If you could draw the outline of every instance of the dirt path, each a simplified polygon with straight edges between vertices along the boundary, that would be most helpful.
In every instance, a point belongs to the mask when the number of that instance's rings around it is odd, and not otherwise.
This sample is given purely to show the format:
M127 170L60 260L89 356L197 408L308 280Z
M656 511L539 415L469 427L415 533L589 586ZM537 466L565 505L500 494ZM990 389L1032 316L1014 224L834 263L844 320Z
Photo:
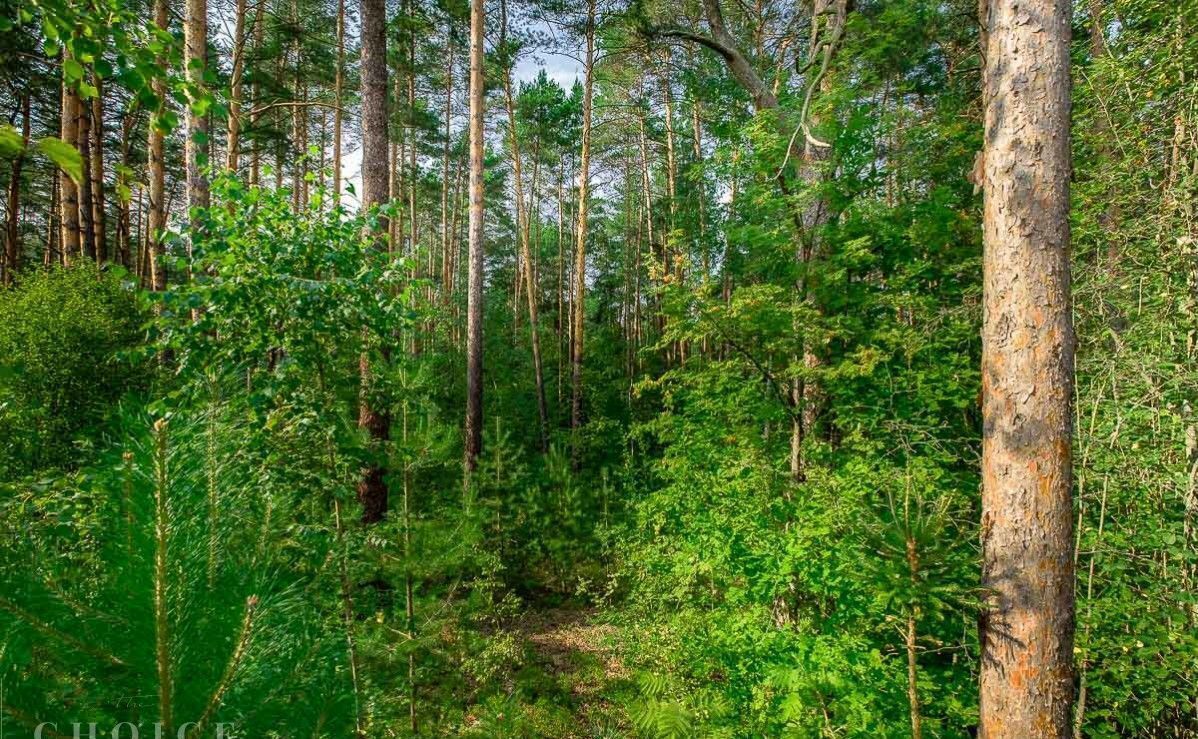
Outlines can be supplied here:
M617 692L627 690L631 675L618 654L616 627L593 622L595 610L587 608L551 608L528 612L521 621L520 631L539 667L555 679L570 698L576 725L561 737L608 737L627 736L627 722L619 703L613 700Z

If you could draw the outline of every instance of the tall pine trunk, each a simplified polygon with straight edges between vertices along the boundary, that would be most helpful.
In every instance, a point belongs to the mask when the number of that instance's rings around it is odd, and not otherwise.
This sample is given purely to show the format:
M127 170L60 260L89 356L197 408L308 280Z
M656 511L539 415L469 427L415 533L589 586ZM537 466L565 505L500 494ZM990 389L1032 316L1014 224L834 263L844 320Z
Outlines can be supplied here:
M593 80L594 76L594 60L596 0L587 0L587 14L585 32L584 88L583 92L578 211L574 273L573 326L571 360L572 394L571 399L572 463L576 470L581 464L578 434L583 422L583 381L585 306L586 240L587 239Z
M342 153L342 113L344 74L345 40L345 0L338 0L336 27L336 66L334 80L334 96L335 106L333 124L333 148L332 181L331 189L334 209L340 204Z
M60 170L59 178L60 188L61 225L61 247L63 264L68 265L80 256L80 245L79 198L78 183L64 170ZM78 111L80 104L76 91L66 79L64 74L62 92L60 137L65 142L74 145L78 137ZM66 61L68 52L64 50L64 62Z
M151 120L148 136L149 199L147 223L147 252L152 290L162 292L166 286L165 255L162 237L166 222L165 199L164 132L157 118ZM167 0L154 0L155 25L165 32L169 27L169 17ZM163 113L167 106L165 81L157 77L152 84ZM159 57L158 64L165 64L165 58Z
M232 63L229 100L227 118L227 146L226 167L230 172L237 173L240 164L241 102L242 104L246 40L245 22L247 10L247 0L236 0L235 7L234 45L232 55Z
M198 97L204 94L204 71L206 66L208 25L207 14L207 0L186 0L185 27L185 55L184 60L187 81L192 90L187 113L187 135L185 143L187 199L189 208L206 208L209 204L209 190L207 178L203 176L202 169L205 165L209 130L207 116L197 107Z
M467 291L467 395L466 404L464 465L467 477L476 470L479 456L482 452L483 398L483 341L484 201L484 25L485 15L484 0L471 0L470 43L469 120L470 157L469 176L468 286Z
M990 0L986 18L984 197L984 300L982 376L983 408L982 584L987 598L981 626L980 738L1067 737L1073 692L1074 568L1072 557L1072 471L1071 456L1074 336L1070 305L1069 225L1070 133L1070 3L1066 0Z
M361 0L360 13L361 22L362 138L363 161L362 170L362 204L365 209L387 201L389 183L387 87L388 77L386 54L386 0ZM363 507L362 523L372 523L381 520L387 512L388 492L384 479L384 470L378 462L372 462L364 470L358 485L358 497ZM380 448L389 437L389 417L373 408L370 402L371 374L369 356L363 352L360 362L362 395L359 410L359 426L367 430L373 444ZM389 231L385 218L380 223L375 247L385 251L384 235Z
M80 240L83 256L95 262L97 256L94 225L93 194L91 117L90 103L77 97L76 112L77 116L76 143L82 160L81 177L78 190L78 213Z
M504 89L508 118L509 145L511 151L516 219L523 278L526 290L531 349L537 398L541 448L542 452L548 452L548 414L543 375L538 312L538 292L535 287L535 277L530 247L531 227L531 215L524 201L522 165L510 66L504 69ZM503 1L501 39L506 38L506 0Z
M91 100L91 144L90 175L92 186L92 217L93 239L97 262L101 264L109 260L107 238L104 186L104 165L103 161L104 145L104 87L102 78L93 72L93 80L97 93Z

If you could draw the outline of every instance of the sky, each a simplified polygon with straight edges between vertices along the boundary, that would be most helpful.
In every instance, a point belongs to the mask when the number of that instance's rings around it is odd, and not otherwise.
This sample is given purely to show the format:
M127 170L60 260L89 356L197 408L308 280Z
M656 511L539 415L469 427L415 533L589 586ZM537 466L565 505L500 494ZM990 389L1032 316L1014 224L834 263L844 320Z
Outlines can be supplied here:
M582 71L582 64L570 56L546 51L538 50L519 59L514 70L514 81L517 85L521 82L532 82L537 76L543 68L548 77L568 91L573 85L576 79L581 79ZM352 186L355 192L361 192L361 175L362 153L360 148L356 148L343 155L341 172L343 187L343 200L349 207L357 203L357 197L348 193L348 187ZM463 125L460 119L455 125Z

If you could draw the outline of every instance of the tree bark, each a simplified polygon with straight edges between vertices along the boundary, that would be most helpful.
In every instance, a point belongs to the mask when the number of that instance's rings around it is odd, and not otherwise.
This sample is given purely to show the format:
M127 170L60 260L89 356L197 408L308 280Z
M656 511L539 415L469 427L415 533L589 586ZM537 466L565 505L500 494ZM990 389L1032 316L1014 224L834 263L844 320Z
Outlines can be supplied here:
M78 190L78 214L80 238L83 256L95 262L97 256L94 225L92 159L91 111L89 103L79 98L76 106L77 122L77 136L76 143L82 160L81 177Z
M67 265L80 256L81 239L79 216L79 201L78 184L63 170L59 170L61 219L61 247L63 264ZM77 94L64 77L62 94L60 138L67 143L75 146L78 138L78 111L80 103ZM67 53L64 49L64 62Z
M528 309L530 338L540 429L541 452L547 453L549 448L547 403L543 378L543 370L539 332L538 301L530 247L531 217L524 202L522 166L511 71L509 67L504 70L504 90L508 117L509 139L513 171L513 184L518 235ZM506 0L503 1L503 29L500 34L506 37Z
M1072 471L1071 456L1074 339L1070 303L1069 226L1070 132L1070 3L1066 0L990 0L986 21L984 193L984 300L982 376L983 410L982 584L987 598L981 624L980 738L1067 737L1073 691L1074 569L1072 558Z
M207 163L208 123L206 115L200 115L195 108L199 96L204 94L204 72L206 65L208 28L207 9L207 0L186 0L185 25L185 58L186 79L190 89L190 97L187 115L187 135L185 143L187 199L189 208L207 208L210 202L208 182L201 170Z
M104 165L103 161L104 147L104 88L102 78L93 72L93 79L97 94L91 101L91 143L90 175L92 182L92 216L93 238L97 263L104 264L109 258L107 240L104 187Z
M131 251L131 217L130 213L131 199L127 174L129 170L130 141L135 130L139 125L141 116L139 108L135 115L132 110L127 110L121 121L120 160L121 167L118 172L116 193L118 210L117 229L117 251L120 264L131 271L134 267Z
M484 24L485 17L484 0L471 0L470 44L469 121L470 154L469 187L469 234L467 317L467 404L465 424L465 470L468 477L477 469L478 457L482 453L483 395L483 340L484 200Z
M260 182L260 161L261 157L257 126L260 115L258 104L261 98L261 87L259 76L255 71L252 75L252 97L254 104L250 112L250 128L254 135L251 145L251 159L249 181L250 187L257 187ZM254 25L254 44L255 52L260 52L264 46L265 32L264 16L266 0L258 0Z
M166 289L165 253L162 236L166 223L165 198L164 134L157 121L151 120L148 141L149 193L147 238L151 290L160 292ZM169 28L168 0L155 0L154 5L155 24L164 32ZM163 111L167 105L165 80L156 77L152 87ZM166 60L159 56L158 63L164 65Z
M19 216L21 175L24 156L24 148L29 145L31 121L30 109L31 105L30 94L26 89L21 101L22 131L23 150L17 154L12 163L7 204L6 252L5 256L3 281L4 285L12 285L21 260L21 245Z
M386 0L361 0L362 147L363 153L362 176L362 206L367 209L387 201L389 184L387 88L388 76L386 53ZM384 479L384 470L380 464L374 463L367 466L358 485L358 497L363 507L362 522L368 524L381 520L387 512L388 492ZM381 447L389 437L389 420L386 414L373 409L368 397L371 384L370 358L364 352L360 360L362 393L359 411L359 426L367 430L373 444ZM385 219L380 219L376 248L386 250L384 235L389 231Z
M332 201L335 209L340 204L342 154L342 115L345 45L345 0L338 0L337 8L336 35L337 50L336 55L336 65L334 81L334 95L335 103L333 127Z
M229 171L234 173L238 171L240 159L241 107L242 100L246 42L245 19L247 11L247 0L236 0L235 9L234 46L232 56L231 83L227 119L227 147L226 166Z
M588 209L592 115L592 93L593 89L596 0L587 0L587 14L585 30L584 88L583 93L578 213L574 273L575 288L573 297L572 368L571 429L573 433L572 464L577 470L581 462L578 434L583 423L583 379L582 375L584 356L586 245L588 223Z

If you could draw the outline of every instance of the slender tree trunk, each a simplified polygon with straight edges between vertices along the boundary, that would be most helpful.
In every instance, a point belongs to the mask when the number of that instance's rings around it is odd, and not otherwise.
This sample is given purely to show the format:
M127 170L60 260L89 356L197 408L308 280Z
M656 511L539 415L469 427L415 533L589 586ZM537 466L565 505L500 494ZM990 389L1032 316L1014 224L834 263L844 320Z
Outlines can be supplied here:
M485 15L484 0L471 0L470 46L469 121L470 154L469 209L469 256L467 302L467 403L465 425L465 469L468 478L477 468L478 458L482 452L483 407L483 339L484 201L484 25Z
M207 208L210 202L208 181L201 169L207 165L208 138L209 134L208 116L199 114L196 107L197 96L205 94L204 73L206 66L208 27L207 10L207 0L186 0L185 25L185 53L184 60L187 82L192 87L187 114L187 135L185 144L187 199L188 209ZM189 262L193 254L194 238L187 241Z
M907 677L907 687L912 739L922 739L922 722L920 700L917 687L917 645L916 616L912 612L907 618L905 640L908 664Z
M920 611L918 606L909 606L906 622L905 644L907 655L907 688L912 739L922 739L922 717L917 678L918 674L917 628ZM917 587L920 576L920 563L917 543L910 533L910 518L908 514L904 519L908 532L906 538L906 556L909 582L913 588Z
M406 0L407 14L409 18L408 49L408 73L406 77L408 110L407 119L408 157L408 179L407 186L410 237L408 253L413 259L413 277L416 277L419 264L416 255L419 238L416 196L419 171L417 161L416 92L416 44L415 33L412 21L412 0ZM413 340L417 338L417 332L413 332Z
M12 285L22 257L19 219L21 174L24 156L24 147L29 146L31 119L30 110L31 104L29 91L27 89L22 97L21 106L23 147L12 162L7 204L8 214L6 233L6 249L3 280L5 285Z
M384 203L387 198L389 183L387 90L388 76L386 53L386 0L361 0L360 13L361 23L362 129L363 153L362 176L362 206L368 208ZM363 506L362 523L373 523L383 519L387 510L388 491L384 479L384 469L376 462L366 468L358 485L358 497ZM381 447L389 437L389 420L385 414L372 408L369 396L372 383L369 356L363 352L360 362L362 394L359 411L359 426L367 430L374 445ZM381 237L387 233L388 225L384 218L377 233ZM385 245L380 237L375 247L384 251Z
M352 595L353 593L347 563L349 556L348 546L345 545L344 525L341 517L339 500L334 499L334 516L336 531L336 540L340 551L338 555L342 611L342 618L345 634L351 686L354 700L355 739L365 739L366 735L362 713L360 691L359 662L354 631L355 622Z
M1071 456L1074 336L1070 309L1069 222L1070 134L1070 3L1066 0L990 0L985 26L988 30L985 77L984 228L983 413L982 583L987 599L981 626L980 739L1069 736L1073 695L1074 569L1072 558L1072 467Z
M249 183L252 188L260 185L260 145L258 140L259 136L257 129L260 113L256 112L261 100L261 84L256 70L252 75L252 105L250 115L250 128L253 135L251 145L251 159ZM264 44L265 35L264 14L267 0L258 0L257 5L254 24L254 48L256 53L260 53Z
M403 463L402 497L403 529L403 555L406 563L411 563L412 541L411 489L412 483L411 462L406 458ZM415 612L414 581L411 564L405 566L405 628L408 640L414 640L416 631ZM413 735L418 735L418 725L416 703L416 673L415 664L416 654L414 649L408 649L408 680L409 728ZM402 441L407 447L409 434L409 414L408 403L405 398L402 407Z
M450 251L451 237L449 223L449 184L452 108L453 76L453 62L454 48L451 28L447 27L446 32L445 102L444 107L444 131L442 173L441 215L442 281L443 299L448 301L452 294L452 286L450 282L450 266L452 258Z
M566 332L565 299L565 239L564 214L565 210L564 187L564 159L558 173L557 190L557 316L556 324L557 340L557 402L560 409L564 401L564 361L567 350L563 340Z
M586 247L588 223L588 209L592 112L592 92L593 88L596 0L587 0L586 41L582 119L578 214L574 273L575 288L573 300L572 371L571 427L573 434L572 463L576 470L581 465L579 432L583 423L583 372L584 354Z
M302 54L301 39L297 33L292 44L292 52L294 60L294 83L292 91L293 104L291 108L292 124L291 142L292 154L292 210L298 213L303 205L303 171L306 148L303 144L303 115L304 109L302 87ZM290 7L291 22L296 28L300 27L298 0L292 0Z
M165 198L164 133L157 120L152 119L148 135L149 201L147 237L151 289L159 292L165 290L166 284L165 254L162 236L166 223ZM154 5L155 24L163 31L169 28L168 0L155 0ZM167 106L165 81L157 77L152 84L164 112ZM165 64L165 58L159 57L159 64Z
M134 130L138 127L141 116L139 108L136 114L131 111L127 111L121 122L120 157L121 167L117 175L117 204L118 208L117 239L118 260L123 267L132 270L134 266L131 254L131 213L131 196L127 174L129 170L130 143Z
M247 0L236 0L235 7L234 46L232 56L231 83L227 119L227 149L226 166L229 171L235 173L239 170L240 158L241 107L243 92L246 39L245 23L247 10ZM261 3L266 0L257 0Z
M107 242L104 185L104 165L103 161L104 147L104 87L102 78L93 72L93 79L97 94L91 100L91 149L92 213L93 239L98 263L106 263L109 258Z
M50 205L46 218L47 226L45 250L43 256L43 266L48 268L53 266L62 264L61 249L59 244L61 235L60 190L60 177L53 177L51 185ZM59 222L54 221L57 216Z
M78 121L76 143L80 153L82 162L82 175L78 190L79 231L83 256L93 261L97 259L94 220L91 118L90 104L80 98L76 111Z
M334 98L336 107L334 111L333 130L332 197L334 209L340 205L342 154L342 116L344 73L345 43L345 0L338 0L337 8L336 35L337 52L334 85Z
M63 170L59 171L61 218L61 247L63 264L68 265L80 256L81 238L79 216L79 199L78 184ZM78 141L78 111L80 104L76 91L66 81L64 76L62 95L60 136L63 141L73 145ZM64 61L69 57L64 49Z
M539 330L538 307L530 246L531 218L524 204L522 167L511 72L510 67L504 69L504 90L508 117L509 141L513 171L513 184L517 226L526 292L532 355L540 428L541 451L547 454L549 446L547 405L544 384ZM506 36L506 0L503 0L501 39Z

